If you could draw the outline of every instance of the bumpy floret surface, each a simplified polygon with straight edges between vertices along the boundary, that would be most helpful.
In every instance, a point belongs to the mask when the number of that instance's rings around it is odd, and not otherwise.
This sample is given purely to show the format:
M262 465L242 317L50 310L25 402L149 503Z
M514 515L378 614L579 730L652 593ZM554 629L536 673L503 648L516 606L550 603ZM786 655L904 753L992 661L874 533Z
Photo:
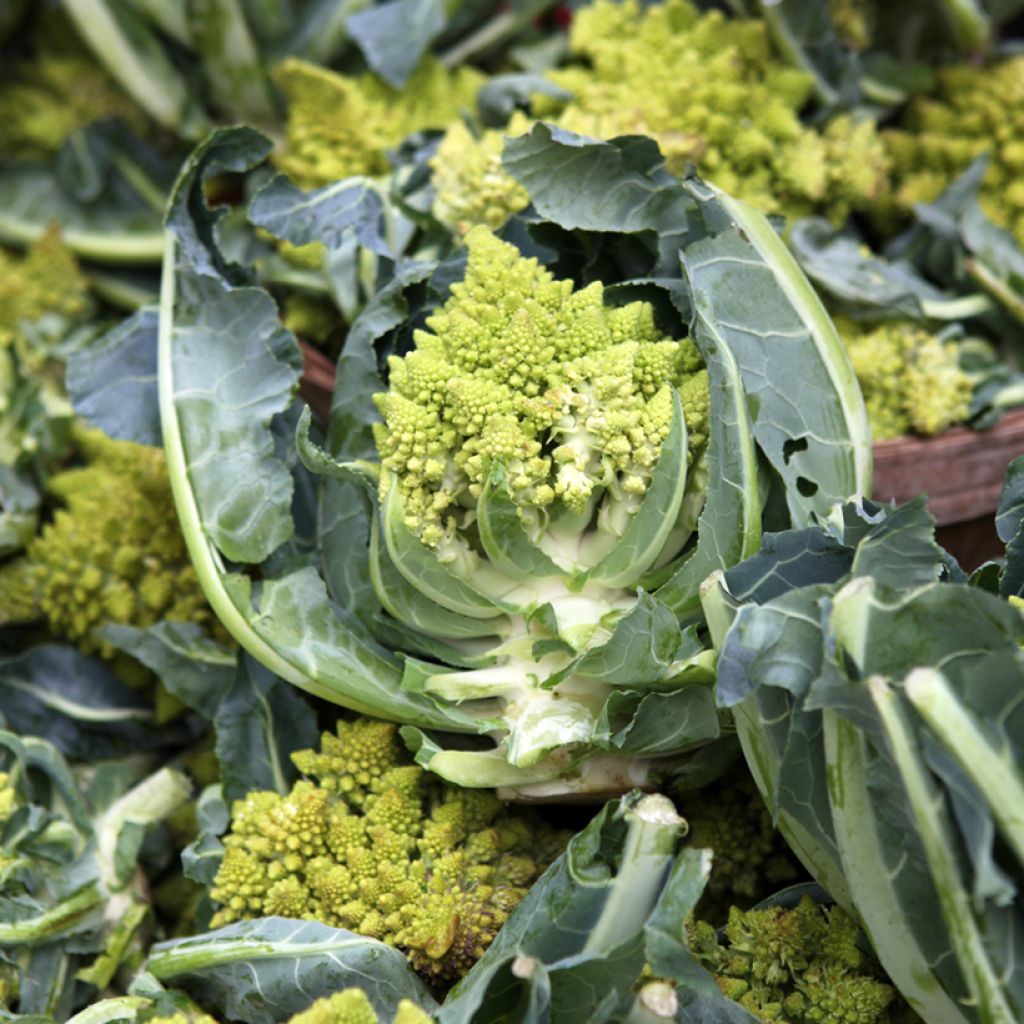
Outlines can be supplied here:
M452 297L415 335L415 349L407 356L390 360L389 392L375 397L384 421L375 430L381 461L402 489L407 525L426 545L435 546L472 520L465 512L476 502L495 461L506 467L510 493L522 514L558 506L580 513L598 490L639 498L646 489L671 423L673 386L681 393L692 458L706 442L709 406L707 375L693 341L668 339L655 325L652 306L641 301L617 308L605 306L600 282L577 290L480 226L467 234L468 263L464 281L452 286Z
M377 176L388 172L387 148L398 145L407 134L429 128L444 128L457 117L462 109L472 107L483 76L472 68L460 68L450 73L435 61L427 57L399 92L369 72L349 77L290 57L278 67L274 78L289 100L285 149L277 160L281 169L303 188L315 188L355 175Z
M444 785L407 760L394 724L363 719L338 723L336 735L324 734L320 750L298 752L293 759L304 776L287 795L255 791L234 805L224 859L210 894L221 905L213 924L272 914L320 921L378 939L405 950L414 967L428 978L450 981L464 974L480 957L528 887L554 857L568 838L529 815L508 812L491 792Z
M847 348L864 397L873 436L877 440L902 436L912 432L927 436L939 433L968 417L973 388L970 378L960 369L957 345L951 341L942 341L919 325L906 321L891 321L867 328L845 318L837 318L836 322Z
M907 215L916 203L932 203L975 158L987 153L989 160L980 198L983 210L993 221L1011 231L1019 243L1024 245L1024 56L1016 54L989 65L963 64L940 69L936 91L911 102L899 128L883 133L892 158L894 170L893 204L900 214Z
M690 928L691 947L715 975L721 990L761 1020L785 1024L809 1024L826 1021L847 1024L889 1024L896 993L883 979L879 967L859 948L859 928L853 919L839 907L823 908L806 896L794 909L775 907L744 911L734 908L725 929L726 943L719 944L714 927L700 922Z

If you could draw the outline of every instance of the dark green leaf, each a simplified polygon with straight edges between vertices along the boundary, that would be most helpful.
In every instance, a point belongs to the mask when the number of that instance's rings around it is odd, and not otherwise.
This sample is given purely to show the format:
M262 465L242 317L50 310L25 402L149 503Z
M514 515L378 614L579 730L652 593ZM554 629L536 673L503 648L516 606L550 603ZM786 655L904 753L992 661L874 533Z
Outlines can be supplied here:
M384 203L378 188L369 178L351 178L305 193L284 176L278 176L263 188L250 202L249 217L253 224L296 246L319 242L329 249L336 249L354 235L361 245L383 255L392 255L383 227Z
M234 683L217 709L215 719L217 756L220 767L224 799L229 802L242 798L250 790L270 790L286 793L299 774L289 758L293 751L316 746L319 736L315 712L306 699L292 686L274 675L243 651L239 658Z
M135 313L95 342L71 353L66 366L66 384L69 396L78 414L103 430L109 437L158 447L162 443L157 390L157 359L159 310L145 307Z
M372 70L396 89L400 89L416 68L430 44L444 30L446 19L446 8L443 0L386 0L347 18L346 26L349 34L359 47Z

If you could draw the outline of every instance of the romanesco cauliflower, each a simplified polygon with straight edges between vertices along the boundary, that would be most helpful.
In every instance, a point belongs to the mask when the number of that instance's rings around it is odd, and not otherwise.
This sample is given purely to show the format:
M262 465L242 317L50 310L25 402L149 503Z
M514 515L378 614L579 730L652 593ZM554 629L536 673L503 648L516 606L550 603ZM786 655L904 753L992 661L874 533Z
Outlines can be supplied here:
M278 162L282 170L303 188L314 188L354 175L376 176L386 173L389 167L385 151L412 132L428 128L442 128L458 116L461 107L471 107L483 76L468 67L450 73L429 57L420 65L400 93L370 73L349 77L296 59L287 59L276 69L275 80L289 99L286 147Z
M575 55L589 64L552 72L549 77L575 95L557 121L573 131L604 138L633 133L650 135L659 142L670 170L679 173L690 161L717 186L767 212L780 212L792 217L820 211L839 224L852 211L868 208L888 187L888 157L872 122L842 115L831 120L821 133L802 123L799 115L812 96L810 76L785 64L774 53L765 25L758 19L729 19L719 11L700 12L689 0L670 0L645 7L636 0L598 0L576 14L570 42Z
M747 906L797 878L797 868L787 845L772 823L771 816L748 774L733 773L716 786L682 795L678 800L689 827L688 842L692 847L713 849L712 870L699 907L701 917L724 920L727 909L733 905Z
M732 908L725 930L726 945L719 945L715 929L701 921L691 928L691 947L715 975L721 991L762 1020L779 1024L811 1024L815 1022L842 1022L846 1024L885 1024L892 1020L889 1010L895 998L895 990L883 981L880 969L858 948L859 930L855 920L839 907L825 909L806 897L793 909L774 907L744 911Z
M365 992L357 988L349 988L313 1002L309 1009L293 1016L287 1024L380 1024L380 1020ZM430 1024L432 1018L408 999L402 999L393 1020L393 1024Z
M473 528L473 508L495 463L504 467L511 496L525 522L542 532L550 518L562 512L588 521L599 502L598 523L615 535L645 493L672 420L672 387L679 390L688 431L691 460L706 442L709 405L707 375L693 341L668 339L655 325L651 305L639 301L619 308L605 308L600 282L575 292L569 280L557 280L535 261L479 226L466 236L469 259L464 281L452 286L452 298L415 335L415 349L407 356L390 360L390 391L375 398L384 420L374 429L383 467L383 492L393 483L401 490L407 525L424 543L456 558L460 532Z
M894 164L893 202L900 213L907 215L915 203L932 203L975 158L988 152L990 161L979 200L987 216L1012 232L1020 244L1024 244L1024 56L1016 55L986 66L963 64L939 70L937 91L912 102L903 118L901 128L883 133Z
M800 113L813 95L810 77L776 57L763 21L726 18L720 11L702 13L688 0L672 0L647 6L633 0L598 0L575 14L571 38L572 50L581 63L548 73L551 81L574 95L567 104L539 94L533 98L534 113L572 131L600 138L640 133L657 139L670 171L681 174L691 162L717 186L768 212L797 217L819 211L838 224L854 211L867 209L889 190L889 158L872 120L844 114L834 117L819 131L801 122ZM529 128L526 118L518 113L504 131L485 131L475 139L463 124L452 124L431 163L438 192L433 211L439 220L462 233L475 223L497 228L528 201L518 183L499 166L503 136L521 134Z
M91 311L88 283L74 255L61 241L59 230L54 225L26 253L21 254L0 248L0 349L16 347L23 359L26 354L22 336L23 326L38 321L45 316L56 316L70 322L78 321Z
M0 85L0 152L8 159L16 157L26 159L45 157L57 152L73 132L103 118L122 117L136 130L142 130L145 123L138 108L84 49L62 17L51 14L42 18L35 35L34 57L18 63L14 76Z
M891 321L868 328L840 316L836 323L848 351L864 397L874 440L897 437L913 432L925 435L937 434L968 417L973 388L970 377L959 368L957 344L941 341L926 330L910 322Z
M176 520L163 450L110 439L98 431L78 428L75 439L87 465L56 474L49 482L49 491L66 505L28 546L26 556L0 567L0 621L29 621L45 617L53 632L77 644L82 650L113 658L116 650L95 634L98 626L112 622L144 627L165 619L214 625L214 620L200 588Z
M568 837L523 814L510 814L489 790L463 790L440 782L409 761L393 724L365 719L338 723L337 735L325 734L319 751L305 750L292 756L305 778L285 796L261 790L235 803L223 861L210 894L221 906L213 925L266 915L313 919L378 939L405 950L416 969L428 978L451 980L463 975L482 954L530 884L557 854Z
M504 130L485 130L475 138L462 120L456 120L450 125L430 162L436 194L433 206L434 217L462 236L474 225L483 225L493 230L500 228L510 216L526 207L530 199L525 189L501 168L505 136L516 136L528 130L530 120L521 112L516 112Z

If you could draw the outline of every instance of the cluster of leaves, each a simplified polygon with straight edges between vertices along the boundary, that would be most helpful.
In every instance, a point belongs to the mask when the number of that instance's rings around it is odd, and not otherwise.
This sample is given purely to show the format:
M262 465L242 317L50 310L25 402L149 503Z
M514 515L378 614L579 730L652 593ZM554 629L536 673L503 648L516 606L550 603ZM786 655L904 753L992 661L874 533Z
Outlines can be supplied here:
M967 580L931 543L921 510L833 505L870 491L869 415L877 437L989 421L1022 390L1010 367L1024 321L1015 117L991 98L1014 96L1020 59L990 54L1014 3L946 4L921 33L872 2L727 5L596 3L575 11L571 31L537 35L544 3L302 2L91 0L64 6L0 4L0 238L29 252L0 251L0 475L0 833L0 1018L181 1024L544 1021L702 1022L909 1021L899 990L928 1022L1002 1024L1019 1017L1018 824L994 794L1020 793L1013 684L1020 676L1020 465L1011 476L999 521L1009 556ZM332 408L316 423L296 398L302 355L295 332L341 352ZM676 794L613 799L573 839L549 822L585 824L589 813L510 811L500 798L603 799L640 785ZM831 898L750 905L800 874L774 825ZM840 320L838 332L799 269L803 266ZM913 857L895 864L894 833L908 834ZM390 720L338 719L337 705ZM750 768L733 771L737 730ZM789 218L780 239L764 212ZM115 308L136 311L104 334Z

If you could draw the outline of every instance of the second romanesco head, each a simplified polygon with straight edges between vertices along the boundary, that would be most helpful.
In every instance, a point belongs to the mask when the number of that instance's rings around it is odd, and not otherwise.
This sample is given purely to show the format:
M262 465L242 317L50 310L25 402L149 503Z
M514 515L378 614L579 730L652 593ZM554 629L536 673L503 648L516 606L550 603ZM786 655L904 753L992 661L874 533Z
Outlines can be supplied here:
M840 316L836 324L847 348L863 394L874 439L881 440L902 436L912 432L927 436L939 433L968 418L973 389L969 376L960 369L957 345L950 341L944 342L920 326L908 321L893 321L867 327Z
M847 1024L891 1024L894 1018L889 1014L897 993L885 980L879 967L859 947L859 929L855 920L839 907L823 908L806 896L792 910L777 906L745 911L732 908L725 930L725 942L720 944L714 928L701 922L691 927L690 947L714 975L723 993L763 1021L779 1024L819 1024L826 1021Z
M255 791L233 806L231 833L224 839L225 855L210 895L222 905L213 925L267 915L317 920L386 942L405 951L416 969L427 978L450 982L465 973L479 958L529 886L569 839L530 815L507 811L490 791L461 789L441 783L413 763L399 741L395 724L366 720L338 723L337 735L324 734L320 751L302 751L292 757L305 778L284 795Z

